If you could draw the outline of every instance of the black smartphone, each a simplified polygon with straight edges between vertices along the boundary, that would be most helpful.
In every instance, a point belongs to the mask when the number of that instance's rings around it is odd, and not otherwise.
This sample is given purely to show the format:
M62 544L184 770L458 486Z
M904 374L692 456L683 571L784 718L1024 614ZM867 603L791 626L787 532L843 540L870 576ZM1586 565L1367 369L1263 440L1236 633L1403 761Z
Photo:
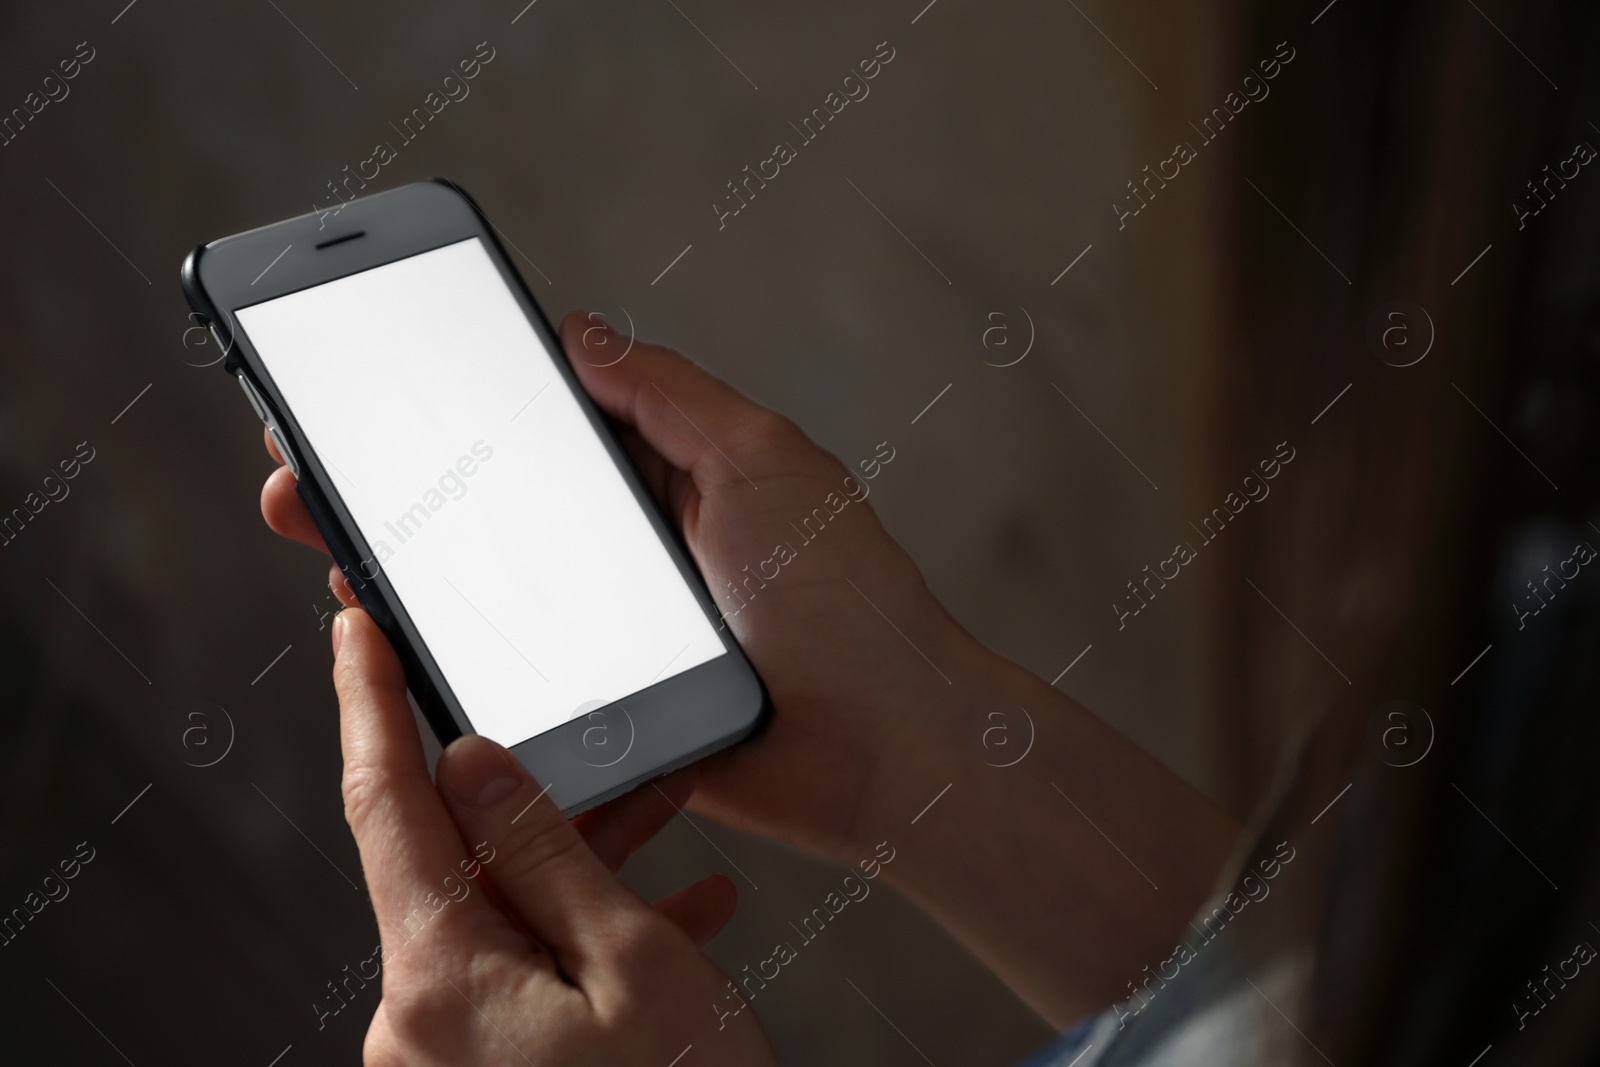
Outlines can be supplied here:
M755 731L769 713L766 690L725 624L678 535L639 477L607 421L579 385L552 328L474 202L450 182L411 184L198 246L182 264L185 296L227 354L221 365L234 376L298 480L298 492L363 606L382 627L404 662L411 695L443 745L464 733L479 733L507 746L569 816L733 743Z

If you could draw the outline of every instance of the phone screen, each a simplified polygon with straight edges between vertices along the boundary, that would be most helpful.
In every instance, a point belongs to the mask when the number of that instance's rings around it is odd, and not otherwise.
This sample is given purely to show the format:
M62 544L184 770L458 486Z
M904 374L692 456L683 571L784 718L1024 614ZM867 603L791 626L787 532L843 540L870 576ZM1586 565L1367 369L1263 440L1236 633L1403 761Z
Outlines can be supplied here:
M527 317L479 239L475 237L240 309L236 315L373 553L363 571L384 571L475 730L508 747L725 654L725 647L557 368L557 359Z

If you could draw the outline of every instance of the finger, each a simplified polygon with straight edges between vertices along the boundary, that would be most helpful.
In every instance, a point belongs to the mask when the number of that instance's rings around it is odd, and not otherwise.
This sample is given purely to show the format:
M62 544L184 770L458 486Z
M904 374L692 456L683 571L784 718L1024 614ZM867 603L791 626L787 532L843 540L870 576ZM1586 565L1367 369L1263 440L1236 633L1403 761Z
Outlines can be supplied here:
M690 473L702 492L720 485L752 485L749 475L733 458L778 429L798 434L792 424L749 399L673 350L636 341L624 359L599 367L583 356L594 346L599 330L611 334L608 346L617 343L608 326L598 326L578 312L564 318L561 328L562 341L577 375L595 402L611 416L632 427L669 463ZM591 348L585 348L585 333Z
M463 839L429 776L426 758L406 697L403 669L384 635L366 613L354 607L338 614L332 627L335 652L334 679L339 698L344 767L342 785L346 818L357 841L380 931L386 945L415 936L419 926L477 921L493 913L482 893L470 893L435 913L436 901L460 894L460 887L477 872Z
M683 528L689 521L689 504L696 490L694 480L690 473L671 464L632 426L625 423L617 423L618 436L655 500Z
M440 757L436 773L440 789L460 830L468 841L486 841L496 851L483 871L515 915L521 918L531 935L554 954L562 970L584 986L607 976L619 959L618 952L654 917L640 899L621 885L542 789L502 746L480 735L468 735L453 742Z
M341 569L336 563L330 566L328 583L330 591L345 607L359 607L359 602Z
M267 478L262 490L260 503L262 514L270 529L281 536L306 544L325 553L328 551L319 532L298 493L296 480L287 467L280 467Z
M652 906L687 935L697 948L704 948L725 926L736 911L738 895L737 888L728 877L718 873L654 902Z
M263 439L268 452L273 461L280 465L284 465L286 461L280 452L268 428L263 427Z
M668 504L668 484L670 475L676 470L644 439L634 427L626 424L617 424L617 435L645 484L657 501L664 507Z
M639 788L577 817L573 823L602 863L613 872L618 871L630 855L649 841L679 812L694 790L694 768L690 767Z

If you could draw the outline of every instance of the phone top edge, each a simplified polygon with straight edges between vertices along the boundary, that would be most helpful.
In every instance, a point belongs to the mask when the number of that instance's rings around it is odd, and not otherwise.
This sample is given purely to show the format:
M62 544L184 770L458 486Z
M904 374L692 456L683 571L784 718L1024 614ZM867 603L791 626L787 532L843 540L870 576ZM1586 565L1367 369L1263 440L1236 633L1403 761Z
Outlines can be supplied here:
M192 307L233 331L233 314L241 309L395 260L475 237L492 242L493 228L463 189L446 179L413 182L354 198L324 212L310 212L213 240L193 250L185 261L183 276ZM344 212L335 224L328 222L335 212Z
M441 176L402 184L352 198L327 209L310 211L289 216L215 239L197 247L211 250L235 241L259 236L264 232L283 227L299 225L328 215L336 216L346 208L356 204L369 205L375 201L422 188L440 185L450 188L481 215L481 210L474 199L456 182Z

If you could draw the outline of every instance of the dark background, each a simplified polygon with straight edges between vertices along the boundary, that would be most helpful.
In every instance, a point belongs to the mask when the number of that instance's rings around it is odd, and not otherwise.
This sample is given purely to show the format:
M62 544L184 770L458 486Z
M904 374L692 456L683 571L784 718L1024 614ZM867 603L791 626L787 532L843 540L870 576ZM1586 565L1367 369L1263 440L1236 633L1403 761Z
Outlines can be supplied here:
M355 1062L376 989L318 1030L313 1005L341 968L369 956L377 937L342 814L323 558L269 534L256 509L267 461L257 422L186 315L176 269L190 246L328 203L327 182L358 161L483 41L496 57L372 186L445 175L469 190L518 251L518 264L553 317L575 308L625 309L641 336L678 346L853 462L887 439L899 452L871 499L956 616L982 639L1048 680L1084 654L1060 684L1205 790L1214 784L1195 642L1203 585L1173 591L1162 612L1119 635L1109 604L1191 515L1209 510L1198 442L1213 321L1211 198L1226 144L1198 163L1137 226L1119 233L1110 205L1176 125L1211 108L1256 57L1230 58L1217 4L1066 5L937 1L739 5L722 0L439 3L107 2L12 6L0 17L0 113L13 108L85 40L96 56L0 155L0 510L10 511L84 441L95 457L1 554L0 912L14 907L83 841L96 853L61 900L0 949L0 1014L8 1062L270 1064ZM785 1062L1008 1063L1049 1037L1048 1029L932 923L883 886L800 958L755 1006ZM726 859L680 818L631 864L629 883L656 895L736 862L743 904L709 954L730 971L766 955L776 932L835 885L836 869L696 820ZM857 102L721 232L710 204L884 40L897 54Z

